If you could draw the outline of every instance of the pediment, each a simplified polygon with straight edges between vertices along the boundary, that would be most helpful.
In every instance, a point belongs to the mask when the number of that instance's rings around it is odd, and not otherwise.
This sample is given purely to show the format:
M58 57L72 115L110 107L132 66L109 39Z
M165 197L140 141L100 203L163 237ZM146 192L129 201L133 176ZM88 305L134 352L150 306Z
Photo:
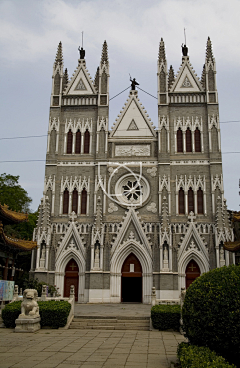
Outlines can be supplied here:
M196 93L197 92L202 92L203 90L199 80L194 71L190 63L186 60L180 68L174 83L171 88L170 92L177 92L177 93L181 92L183 93L188 92L186 93L192 92Z
M156 136L156 132L154 130L153 125L146 112L142 106L137 96L137 91L130 91L129 97L124 107L114 125L113 129L111 133L111 137L132 138L148 137L150 138Z
M87 95L96 94L96 92L92 82L91 78L84 65L85 64L80 64L74 74L70 81L64 94L71 95Z
M143 229L142 224L134 208L129 208L128 212L127 212L122 224L118 231L117 236L114 241L112 245L112 256L116 250L121 247L122 244L131 241L142 245L147 251L151 256L151 242L150 240L145 233Z

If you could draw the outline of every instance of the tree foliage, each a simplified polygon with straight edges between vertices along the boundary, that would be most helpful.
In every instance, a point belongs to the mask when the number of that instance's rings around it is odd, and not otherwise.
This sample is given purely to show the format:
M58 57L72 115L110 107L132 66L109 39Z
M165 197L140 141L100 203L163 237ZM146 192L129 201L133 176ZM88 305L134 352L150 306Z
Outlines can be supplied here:
M240 352L239 348L240 344L240 266L231 265L227 267L218 268L208 272L195 280L187 290L182 312L183 324L183 328L185 335L189 340L191 344L201 346L206 346L223 356L232 363L240 362Z
M15 176L8 174L5 173L0 175L0 203L3 204L7 204L11 210L13 210L23 212L30 212L30 210L29 206L32 201L32 200L28 195L27 191L23 188L21 186L18 182L19 180L19 176Z

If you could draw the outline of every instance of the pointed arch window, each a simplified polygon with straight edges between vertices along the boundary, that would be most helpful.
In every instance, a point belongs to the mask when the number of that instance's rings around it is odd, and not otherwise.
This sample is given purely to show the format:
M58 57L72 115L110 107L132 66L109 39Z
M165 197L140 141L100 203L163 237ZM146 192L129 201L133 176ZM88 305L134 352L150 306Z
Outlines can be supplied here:
M69 130L67 134L67 154L72 154L72 147L73 135L71 130Z
M203 192L200 187L197 192L197 202L198 210L198 214L203 214Z
M63 195L63 214L68 214L69 200L69 193L68 189L65 189Z
M198 128L197 127L194 134L195 142L195 152L201 152L201 134Z
M80 154L81 152L81 133L79 129L78 130L76 133L76 139L75 150L75 154Z
M72 197L72 211L74 211L77 215L78 207L78 192L76 188L73 190Z
M186 152L192 152L192 134L190 129L188 128L187 127L186 134Z
M82 190L81 197L81 214L86 214L87 210L87 192L85 188Z
M182 187L181 187L179 191L179 214L184 214L185 212L185 206L184 195L184 191Z
M90 134L88 130L86 130L84 134L84 154L89 154L90 142Z
M183 137L182 130L179 128L177 132L177 152L183 152Z
M194 193L191 187L190 187L188 191L188 213L193 212L194 214Z

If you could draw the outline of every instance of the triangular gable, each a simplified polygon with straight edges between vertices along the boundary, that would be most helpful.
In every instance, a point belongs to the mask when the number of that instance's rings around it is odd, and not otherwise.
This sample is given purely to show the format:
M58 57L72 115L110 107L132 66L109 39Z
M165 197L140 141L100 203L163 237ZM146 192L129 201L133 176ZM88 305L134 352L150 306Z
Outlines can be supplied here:
M171 88L170 92L181 92L183 93L188 92L186 93L192 92L196 93L197 92L202 92L203 90L199 80L194 71L190 63L186 60L185 60L183 64L182 64L174 82Z
M139 100L137 96L137 91L131 91L128 99L119 117L116 121L114 125L113 129L111 133L111 137L135 137L133 138L140 137L155 137L156 133L154 130L152 123L148 117L147 113L141 105Z
M91 80L91 78L83 64L79 64L79 65L70 81L64 94L71 95L87 95L96 94L96 93L95 89Z
M134 208L129 208L128 213L127 211L126 216L124 219L121 227L119 228L117 236L114 241L112 247L111 251L112 255L113 255L116 249L121 246L122 243L127 240L126 235L130 241L132 235L133 236L135 237L133 239L136 243L136 239L139 240L142 245L147 251L151 256L151 251L150 240L147 236L144 231L140 220L137 215L136 210L135 212ZM132 234L131 228L133 225L135 233L136 234Z
M57 250L56 257L56 262L60 258L63 253L65 254L70 252L74 253L78 253L79 256L83 259L85 259L86 255L85 254L85 250L83 242L80 236L75 223L71 221L66 234L62 237L61 242Z
M208 250L205 245L198 231L194 222L190 222L187 232L184 237L182 241L181 245L178 251L178 259L182 258L186 252L191 253L200 252L204 256L207 261L208 259ZM196 246L194 248L193 244L194 245Z

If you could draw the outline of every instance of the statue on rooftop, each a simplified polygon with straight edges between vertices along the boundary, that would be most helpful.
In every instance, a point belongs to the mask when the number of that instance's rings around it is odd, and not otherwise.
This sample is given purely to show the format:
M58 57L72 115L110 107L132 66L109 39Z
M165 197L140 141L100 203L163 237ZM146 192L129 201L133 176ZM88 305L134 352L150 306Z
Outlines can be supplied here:
M133 80L130 75L131 89L134 90L135 90L135 86L138 85L139 85L139 84L134 77Z
M188 46L187 48L186 44L182 44L181 46L182 48L182 52L183 56L188 56Z

